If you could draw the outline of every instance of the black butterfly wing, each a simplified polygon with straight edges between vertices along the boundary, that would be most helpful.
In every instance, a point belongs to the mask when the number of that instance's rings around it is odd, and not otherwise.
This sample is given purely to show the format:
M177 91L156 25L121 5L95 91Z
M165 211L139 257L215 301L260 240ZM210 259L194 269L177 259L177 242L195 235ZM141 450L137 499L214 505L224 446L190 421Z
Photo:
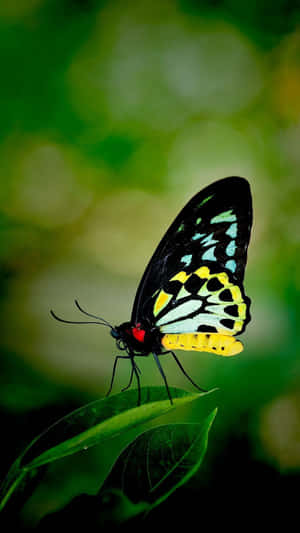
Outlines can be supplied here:
M242 285L247 258L247 253L252 223L252 204L249 184L243 177L229 177L213 183L194 196L180 212L160 242L145 271L137 291L132 312L133 323L144 322L160 326L162 331L176 331L176 326L169 328L165 325L169 321L163 319L164 314L170 322L178 324L178 331L182 331L183 322L178 322L181 316L184 320L187 316L204 315L209 318L213 311L221 316L225 304L218 299L219 292L212 291L212 301L206 301L211 289L219 280L218 276L221 272L227 276L224 287L230 290L235 286L240 287L240 295L235 294L238 298L228 299L227 304L246 303L245 322L239 330L240 333L250 318L249 311L249 300L244 294ZM202 296L199 285L199 275L195 274L202 267L208 267L209 277L205 280L206 288L202 288ZM201 300L201 305L196 306L195 300ZM228 329L236 334L233 327ZM187 292L179 293L182 288ZM203 324L207 323L203 316ZM215 325L215 321L207 320ZM223 318L228 318L226 312ZM194 328L190 331L196 331L194 322ZM200 280L203 284L203 275ZM163 295L168 294L168 299ZM201 319L197 318L200 325Z

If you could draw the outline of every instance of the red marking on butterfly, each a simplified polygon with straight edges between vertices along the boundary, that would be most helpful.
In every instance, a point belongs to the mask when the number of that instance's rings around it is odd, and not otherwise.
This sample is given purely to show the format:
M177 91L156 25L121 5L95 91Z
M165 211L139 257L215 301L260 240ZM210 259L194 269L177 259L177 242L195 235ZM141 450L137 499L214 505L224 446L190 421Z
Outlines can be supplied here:
M141 324L139 323L136 325L137 326L132 328L132 334L136 340L137 340L140 342L144 342L145 335L146 331L140 328Z

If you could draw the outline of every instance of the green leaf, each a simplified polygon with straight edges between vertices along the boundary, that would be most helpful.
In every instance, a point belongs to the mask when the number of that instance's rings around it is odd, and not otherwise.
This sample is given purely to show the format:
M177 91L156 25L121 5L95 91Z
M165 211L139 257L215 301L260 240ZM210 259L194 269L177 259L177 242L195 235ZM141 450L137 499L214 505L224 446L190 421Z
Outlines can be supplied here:
M137 392L132 390L98 400L78 409L60 420L51 426L39 436L29 445L12 466L4 483L1 491L0 510L3 508L9 498L18 487L21 481L24 481L26 473L47 464L113 438L121 433L175 409L177 407L190 402L208 393L192 394L180 389L171 388L173 404L166 397L165 387L151 387L141 389L141 405L137 407Z
M197 471L200 467L206 451L208 442L208 435L218 409L214 409L205 420L200 423L170 424L153 428L143 433L132 442L122 453L116 462L111 472L100 491L99 496L105 499L112 491L118 491L124 493L123 508L123 514L128 518L132 512L132 516L138 512L148 511L167 499L176 489L188 481ZM126 501L131 503L127 505L125 513L124 506ZM116 515L115 509L111 512Z

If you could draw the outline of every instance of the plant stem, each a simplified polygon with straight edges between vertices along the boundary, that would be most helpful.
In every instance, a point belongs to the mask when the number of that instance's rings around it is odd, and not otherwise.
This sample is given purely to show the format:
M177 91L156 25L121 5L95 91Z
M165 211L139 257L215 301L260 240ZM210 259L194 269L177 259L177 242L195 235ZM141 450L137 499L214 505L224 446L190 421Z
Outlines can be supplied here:
M28 472L26 469L22 469L19 474L19 475L9 487L0 502L0 512L2 511L13 493L22 481Z

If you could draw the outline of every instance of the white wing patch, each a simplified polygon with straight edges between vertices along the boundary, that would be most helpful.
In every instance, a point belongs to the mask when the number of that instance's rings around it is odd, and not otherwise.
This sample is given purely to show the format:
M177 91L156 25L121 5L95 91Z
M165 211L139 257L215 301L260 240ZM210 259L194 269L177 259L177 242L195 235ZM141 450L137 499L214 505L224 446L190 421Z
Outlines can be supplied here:
M198 299L199 300L189 300L189 301L177 306L159 319L156 323L157 326L165 325L164 324L190 314L201 310L202 305L202 301Z
M161 333L187 333L196 332L198 327L204 324L208 326L218 328L220 324L218 317L208 313L201 313L194 317L169 324L160 327ZM227 331L228 335L232 335L232 331L228 328L222 326L222 332Z

